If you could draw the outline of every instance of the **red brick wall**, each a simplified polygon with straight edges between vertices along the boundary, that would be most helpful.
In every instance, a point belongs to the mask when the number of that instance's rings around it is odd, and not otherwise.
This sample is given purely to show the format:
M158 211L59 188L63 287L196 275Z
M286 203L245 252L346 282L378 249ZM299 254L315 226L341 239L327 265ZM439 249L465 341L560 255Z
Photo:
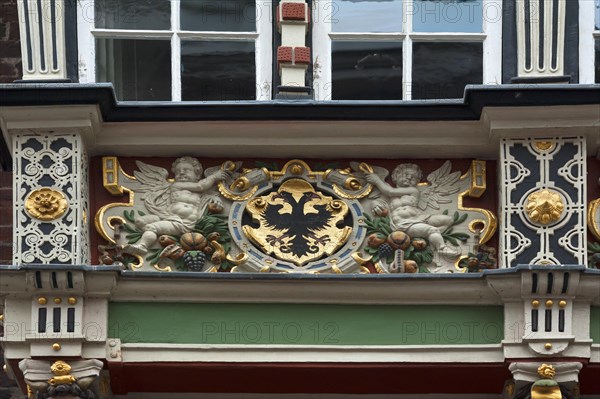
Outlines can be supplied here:
M2 0L0 3L0 83L9 83L22 77L22 72L21 53L18 22L17 7L17 0Z
M12 264L12 172L6 171L0 171L0 264Z

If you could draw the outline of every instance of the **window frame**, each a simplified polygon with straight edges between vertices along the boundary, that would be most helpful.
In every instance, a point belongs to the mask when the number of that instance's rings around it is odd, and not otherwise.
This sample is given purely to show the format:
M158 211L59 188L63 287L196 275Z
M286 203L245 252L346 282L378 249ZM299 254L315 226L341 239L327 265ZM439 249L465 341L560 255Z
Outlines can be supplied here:
M414 4L413 0L402 0L402 32L388 33L356 32L349 33L343 32L332 32L331 25L334 0L313 0L313 68L315 100L322 101L336 101L332 96L332 41L401 41L403 56L403 76L402 99L397 100L412 101L413 47L413 42L428 42L432 43L447 42L474 42L483 44L483 73L482 80L483 84L499 85L502 81L502 0L483 0L482 33L430 32L413 32L413 16ZM496 9L497 15L494 20L486 19L486 10Z
M600 16L595 8L598 0L588 1L579 1L579 84L591 84L600 83L595 81L595 45L596 41L600 41ZM599 27L596 29L596 18L598 18Z
M256 92L255 99L250 101L265 101L271 99L273 50L272 45L272 26L273 4L272 0L255 0L257 15L256 32L204 31L185 31L180 28L180 0L164 0L170 2L171 10L171 26L169 30L100 29L95 27L95 0L79 0L77 4L77 14L79 65L79 83L96 83L96 47L95 40L99 38L110 39L156 39L169 40L171 49L171 102L182 102L181 69L181 40L210 41L251 41L255 42ZM244 100L228 100L228 102Z

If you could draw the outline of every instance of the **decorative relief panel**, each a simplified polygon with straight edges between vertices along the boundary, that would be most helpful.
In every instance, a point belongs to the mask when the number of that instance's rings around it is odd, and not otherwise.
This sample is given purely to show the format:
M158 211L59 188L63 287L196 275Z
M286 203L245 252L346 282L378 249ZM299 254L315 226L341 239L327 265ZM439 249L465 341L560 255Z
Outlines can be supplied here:
M501 151L501 184L504 188L501 197L502 216L501 227L501 248L503 263L508 266L514 266L518 264L585 264L585 182L586 174L585 151L585 140L579 137L569 138L527 139L504 139Z
M587 222L590 233L588 244L588 266L592 268L600 268L600 198L596 198L590 201L588 208ZM597 159L590 160L589 170L592 181L588 181L588 192L591 192L593 198L597 195L599 190L597 188L600 184L600 178L596 178L600 169L600 154Z
M232 272L330 273L465 272L497 267L494 249L484 245L495 232L496 217L487 210L462 206L464 197L478 198L485 190L485 162L474 160L468 172L453 171L449 160L422 181L421 167L414 164L399 164L392 174L392 184L385 182L389 173L386 168L352 161L346 169L334 168L317 172L302 160L291 160L281 167L243 169L241 162L228 161L205 170L197 159L190 157L178 158L172 165L173 179L166 169L137 161L137 169L132 176L122 170L116 157L104 157L103 162L103 186L113 195L129 195L128 203L114 203L103 206L96 215L96 229L109 244L100 246L100 261L105 264L121 264L133 270Z
M88 247L88 237L86 216L88 205L87 160L80 137L74 134L54 135L15 135L14 146L15 178L14 183L15 239L14 264L32 263L37 264L84 264L89 262Z

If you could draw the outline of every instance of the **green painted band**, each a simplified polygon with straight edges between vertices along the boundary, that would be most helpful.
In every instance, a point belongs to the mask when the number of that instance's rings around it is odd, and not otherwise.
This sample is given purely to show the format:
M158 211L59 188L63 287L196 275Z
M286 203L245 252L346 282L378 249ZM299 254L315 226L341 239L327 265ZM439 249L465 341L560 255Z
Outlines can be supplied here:
M590 310L590 336L593 342L597 344L600 343L600 307L596 307L592 306Z
M389 305L324 305L290 304L222 304L158 303L122 303L114 302L109 304L109 338L120 338L123 343L233 344L322 345L459 345L500 343L503 338L503 308L499 306L448 306L420 305L395 306Z

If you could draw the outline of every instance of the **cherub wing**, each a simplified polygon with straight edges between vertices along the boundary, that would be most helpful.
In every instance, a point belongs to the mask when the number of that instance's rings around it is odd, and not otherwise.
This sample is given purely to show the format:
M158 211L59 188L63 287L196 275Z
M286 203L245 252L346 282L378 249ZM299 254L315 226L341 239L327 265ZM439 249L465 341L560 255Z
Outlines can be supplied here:
M350 162L350 166L353 171L353 173L359 180L363 185L368 184L365 178L364 170L360 168L360 163L356 162ZM377 175L384 181L389 176L389 171L385 168L371 165L373 172ZM381 197L381 193L375 186L367 198L377 198Z
M166 210L170 204L170 191L169 193L170 184L167 180L168 176L168 171L163 168L147 164L140 161L135 161L138 169L134 174L138 182L137 191L142 193L142 198L148 211L153 214L165 218L170 216Z
M450 161L446 161L441 167L427 176L427 180L430 184L422 188L419 185L420 191L420 197L418 206L421 210L425 210L428 206L439 211L440 207L439 204L447 204L452 202L452 199L444 198L457 193L460 189L457 183L459 182L461 174L459 170L451 173L452 166Z

